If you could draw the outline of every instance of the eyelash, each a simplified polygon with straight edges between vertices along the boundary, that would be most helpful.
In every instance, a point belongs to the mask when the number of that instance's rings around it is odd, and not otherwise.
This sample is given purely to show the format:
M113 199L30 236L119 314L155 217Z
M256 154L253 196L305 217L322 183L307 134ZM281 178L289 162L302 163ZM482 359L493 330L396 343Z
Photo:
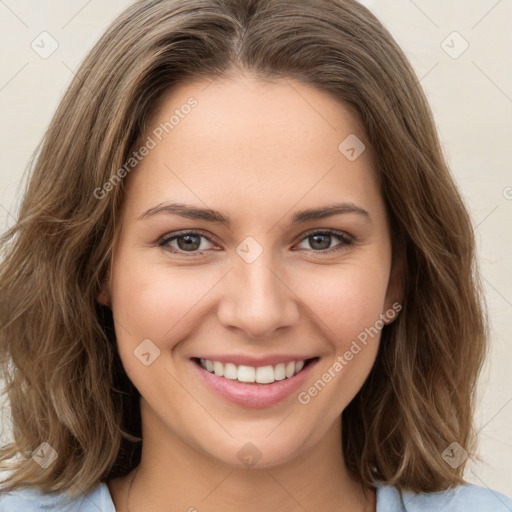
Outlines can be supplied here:
M319 254L323 254L336 252L346 250L349 246L354 244L353 240L345 233L332 230L320 230L316 229L305 233L300 241L302 242L313 235L317 234L330 235L342 242L342 245L321 250L309 249L303 249ZM197 251L184 251L175 249L171 250L167 247L170 242L185 235L198 235L212 243L208 236L207 236L200 231L191 231L180 231L164 237L158 242L158 246L171 253L176 254L194 257L195 256L203 255L203 252Z

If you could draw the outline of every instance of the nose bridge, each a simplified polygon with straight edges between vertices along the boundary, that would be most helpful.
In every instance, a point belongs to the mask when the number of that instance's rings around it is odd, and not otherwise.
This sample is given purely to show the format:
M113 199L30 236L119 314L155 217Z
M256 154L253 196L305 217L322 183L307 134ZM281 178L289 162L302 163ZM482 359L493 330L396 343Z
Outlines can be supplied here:
M236 252L233 271L229 273L229 285L219 309L219 319L227 327L236 327L244 330L248 337L268 337L278 328L294 324L298 319L298 310L294 295L283 282L285 278L279 274L281 268L276 262L271 250L263 247L253 239L249 237L237 247Z

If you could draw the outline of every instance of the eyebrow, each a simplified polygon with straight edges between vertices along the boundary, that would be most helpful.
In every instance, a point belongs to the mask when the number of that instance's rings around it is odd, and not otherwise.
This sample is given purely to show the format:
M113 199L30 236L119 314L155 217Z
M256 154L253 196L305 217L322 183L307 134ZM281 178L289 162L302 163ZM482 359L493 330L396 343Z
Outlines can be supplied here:
M178 203L162 203L145 211L138 219L142 220L162 213L179 215L179 216L190 219L197 219L229 226L231 222L229 217L216 210ZM352 203L335 203L335 204L314 208L307 209L297 212L292 216L291 223L293 225L303 223L308 221L321 219L336 215L345 214L356 214L361 216L371 222L370 214L364 209Z

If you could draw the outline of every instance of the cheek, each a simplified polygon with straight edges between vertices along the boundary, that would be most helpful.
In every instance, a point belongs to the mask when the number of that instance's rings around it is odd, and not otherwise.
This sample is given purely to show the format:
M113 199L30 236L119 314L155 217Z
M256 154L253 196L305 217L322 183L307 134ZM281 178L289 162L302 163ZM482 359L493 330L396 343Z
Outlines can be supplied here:
M384 308L389 271L385 264L372 264L358 264L341 266L336 270L332 268L325 272L318 272L307 281L315 286L302 284L298 296L306 298L305 304L321 322L325 330L325 334L335 347L337 353L346 351L353 340L379 320Z
M201 305L201 299L215 283L213 276L201 278L191 272L172 270L167 267L140 259L132 253L128 257L119 252L113 270L111 285L112 305L115 321L115 327L118 350L124 369L143 397L152 402L152 397L158 396L157 376L169 385L172 384L165 370L171 367L170 360L171 352L182 338L186 338L197 321L197 312ZM166 397L169 407L178 406L181 402L180 393ZM149 365L146 367L142 355L149 351L150 355Z
M166 345L166 349L173 347L168 345L174 339L179 340L181 334L185 335L185 330L201 308L201 301L215 285L220 277L215 273L206 271L202 272L196 268L172 269L154 262L148 262L131 254L129 258L120 252L113 270L111 289L113 299L112 306L116 320L119 325L118 330L120 343L136 345L146 338L153 340L158 346Z
M386 261L374 260L372 265L368 260L363 264L352 262L322 275L317 273L316 279L309 281L315 283L306 296L303 288L302 295L308 297L306 304L313 312L317 320L316 325L323 331L321 336L325 341L324 361L309 384L301 390L297 398L303 408L302 413L319 419L318 430L326 429L341 413L361 389L373 366L378 352L381 330L380 318L384 307L387 284L389 274ZM378 321L379 329L375 327Z

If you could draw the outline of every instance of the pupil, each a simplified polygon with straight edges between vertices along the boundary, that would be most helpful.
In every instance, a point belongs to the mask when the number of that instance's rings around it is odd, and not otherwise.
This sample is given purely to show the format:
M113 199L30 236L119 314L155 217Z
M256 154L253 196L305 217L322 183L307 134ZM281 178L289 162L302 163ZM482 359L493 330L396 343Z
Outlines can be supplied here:
M329 248L331 240L331 235L329 234L315 234L310 237L312 240L311 246L315 249L319 249L320 250ZM322 243L321 238L323 238L327 243ZM320 246L315 245L319 242Z
M177 239L179 248L182 250L193 250L197 249L200 245L200 237L194 235L186 234L188 235L183 235ZM182 240L186 240L186 243L184 244L181 243Z

